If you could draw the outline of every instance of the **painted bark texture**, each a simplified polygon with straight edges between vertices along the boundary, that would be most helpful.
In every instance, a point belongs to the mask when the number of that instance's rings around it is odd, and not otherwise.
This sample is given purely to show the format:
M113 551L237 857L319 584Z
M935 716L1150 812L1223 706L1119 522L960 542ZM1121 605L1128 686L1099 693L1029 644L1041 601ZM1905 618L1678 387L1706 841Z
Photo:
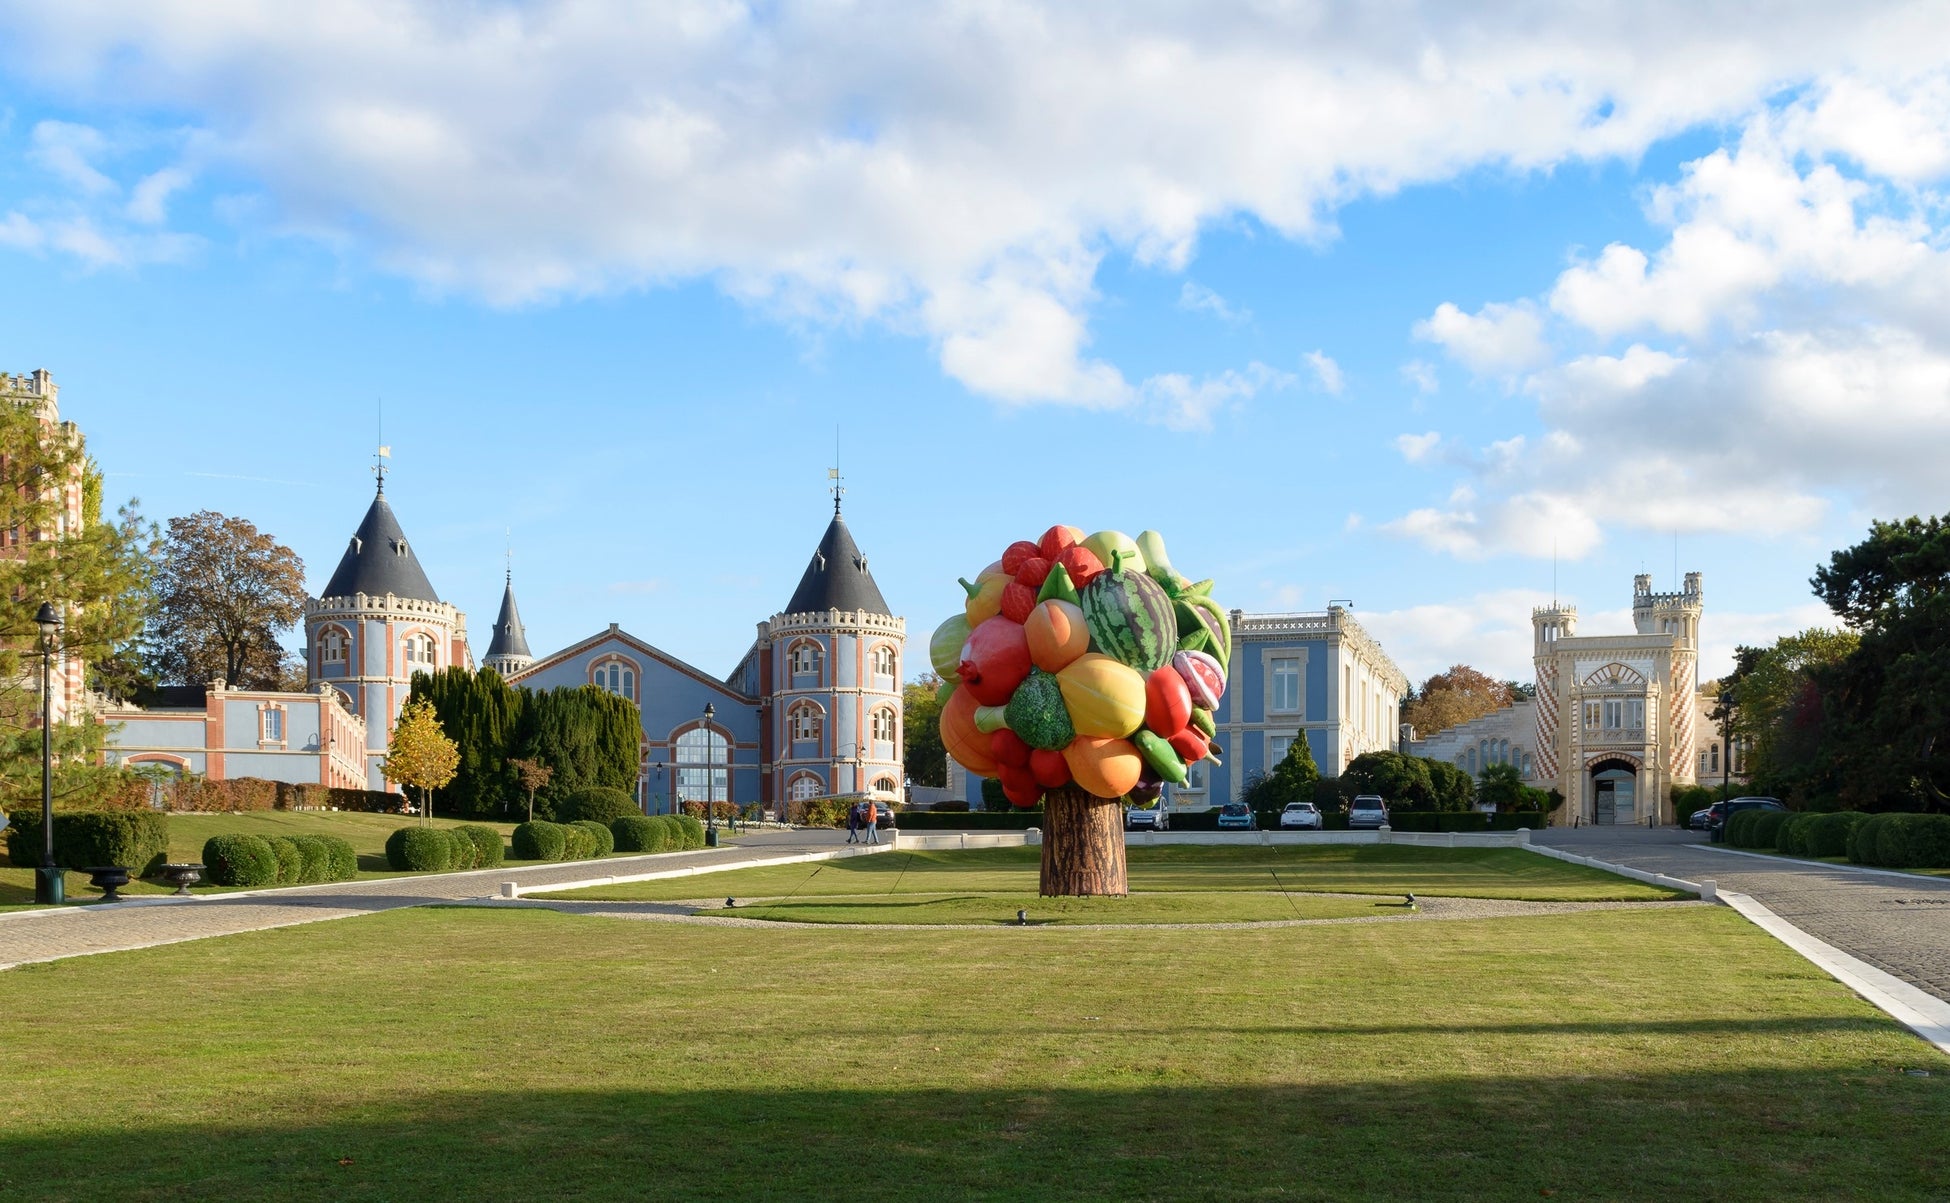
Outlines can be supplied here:
M1044 798L1045 815L1039 892L1041 896L1123 896L1128 894L1122 799L1101 799L1073 785L1048 792Z

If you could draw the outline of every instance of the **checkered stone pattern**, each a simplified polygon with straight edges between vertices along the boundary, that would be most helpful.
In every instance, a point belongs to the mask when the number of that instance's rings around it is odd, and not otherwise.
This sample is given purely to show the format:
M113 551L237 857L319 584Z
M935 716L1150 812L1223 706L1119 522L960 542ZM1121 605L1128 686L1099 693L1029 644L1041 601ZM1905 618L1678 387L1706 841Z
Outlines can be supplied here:
M1695 775L1696 733L1695 729L1696 657L1692 652L1675 650L1672 660L1672 683L1668 695L1668 714L1671 736L1666 768L1669 775L1676 781L1691 781Z
M1542 779L1555 779L1559 774L1558 733L1560 721L1560 705L1557 667L1554 661L1540 660L1536 669L1536 751L1538 759L1538 777Z

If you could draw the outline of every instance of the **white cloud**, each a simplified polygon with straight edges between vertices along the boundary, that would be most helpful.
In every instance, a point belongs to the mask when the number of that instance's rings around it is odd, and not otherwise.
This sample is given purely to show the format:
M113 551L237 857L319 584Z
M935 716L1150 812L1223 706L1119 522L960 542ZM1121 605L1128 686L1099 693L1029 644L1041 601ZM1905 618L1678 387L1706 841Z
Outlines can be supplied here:
M106 140L98 130L90 126L47 119L36 124L31 133L29 159L71 187L85 194L97 194L115 191L116 186L113 180L95 167L92 161L104 154L107 148Z
M1428 459L1442 441L1442 435L1434 430L1419 435L1405 434L1398 436L1395 441L1396 448L1405 460L1410 463L1421 463Z
M1805 146L1840 145L1855 98L1839 80L1915 74L1940 42L1940 12L1928 2L1855 9L1816 4L1768 13L1666 0L1610 8L1428 3L1390 8L1075 6L1049 4L748 6L700 0L648 7L619 0L544 1L518 8L368 0L296 7L271 0L101 0L86 6L22 6L0 15L11 66L55 98L112 96L131 113L181 113L207 160L260 196L268 228L324 240L434 287L513 305L703 277L763 306L832 323L880 322L927 337L954 379L1002 402L1141 408L1156 391L1089 352L1095 266L1109 252L1169 271L1184 270L1208 225L1244 217L1286 239L1330 239L1339 205L1487 165L1524 173L1572 161L1635 157L1653 142L1700 123L1738 121L1796 82L1826 88L1795 134ZM1494 321L1486 308L1441 341L1478 370L1514 371L1536 358L1535 315ZM105 193L114 182L81 139L47 146L49 168ZM1923 170L1932 153L1922 124L1883 147L1855 138L1850 152ZM130 215L161 218L169 190L158 181Z
M1425 396L1436 393L1440 386L1434 366L1422 360L1413 360L1403 364L1400 370L1403 378L1415 388L1418 395Z
M1210 312L1220 320L1229 324L1243 324L1251 321L1252 315L1250 310L1234 307L1223 297L1209 288L1188 280L1182 286L1177 306L1182 310Z
M1468 664L1497 679L1527 681L1533 679L1531 609L1550 603L1550 594L1537 590L1509 589L1481 593L1451 601L1425 604L1392 611L1361 612L1357 618L1375 636L1411 681L1417 683L1456 664Z
M185 187L190 181L189 173L181 168L171 167L158 170L142 178L132 191L126 210L129 219L145 225L159 225L166 221L168 200L171 194Z
M1227 371L1195 381L1181 374L1162 374L1148 378L1141 389L1144 411L1149 418L1175 430L1209 430L1216 414L1230 406L1251 399L1263 391L1277 391L1291 386L1295 380L1292 376L1256 362L1243 372Z
M1547 552L1534 535L1539 520L1561 525L1560 550L1570 559L1596 546L1610 527L1783 536L1810 532L1844 505L1893 514L1938 511L1950 439L1950 234L1939 197L1908 185L1939 166L1928 131L1950 92L1950 72L1941 71L1892 93L1857 81L1832 81L1784 110L1748 120L1736 147L1711 152L1686 165L1677 181L1651 190L1647 214L1670 230L1666 242L1648 251L1618 243L1564 270L1547 291L1554 341L1600 343L1528 374L1521 391L1536 400L1543 432L1504 440L1461 462L1470 488L1462 500L1414 509L1383 528L1457 556ZM1468 317L1447 304L1415 333L1444 342L1460 358L1493 359L1502 318L1533 303L1523 298ZM1834 149L1902 175L1901 188L1809 156L1810 148ZM1845 131L1837 114L1888 114L1887 136Z
M1543 338L1543 320L1528 301L1514 304L1488 303L1474 314L1466 314L1451 302L1442 302L1429 318L1414 324L1413 333L1417 339L1440 344L1449 355L1480 375L1504 375L1538 365L1549 353Z
M1343 393L1345 385L1344 375L1338 364L1321 350L1316 349L1303 355L1302 359L1313 372L1317 387L1328 394L1337 396Z

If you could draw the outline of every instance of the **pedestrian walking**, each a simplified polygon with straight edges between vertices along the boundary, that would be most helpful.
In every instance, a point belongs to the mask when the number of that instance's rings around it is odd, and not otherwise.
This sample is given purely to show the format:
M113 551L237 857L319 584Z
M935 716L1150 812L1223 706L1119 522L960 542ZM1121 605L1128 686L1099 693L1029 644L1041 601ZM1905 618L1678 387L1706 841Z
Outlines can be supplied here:
M866 842L872 844L880 843L878 832L878 807L876 802L870 799L865 805L865 827L867 835Z
M860 810L857 805L849 808L847 819L848 836L846 843L855 843L859 836L860 822Z

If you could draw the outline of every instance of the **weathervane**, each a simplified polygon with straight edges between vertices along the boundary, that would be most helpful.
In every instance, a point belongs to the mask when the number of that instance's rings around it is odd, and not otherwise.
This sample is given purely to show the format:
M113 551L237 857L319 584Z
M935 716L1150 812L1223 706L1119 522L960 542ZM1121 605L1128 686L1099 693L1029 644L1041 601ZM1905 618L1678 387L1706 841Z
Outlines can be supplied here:
M836 425L834 466L828 469L829 489L835 501L835 514L839 515L842 495L845 491L839 466L839 431Z
M378 440L372 469L377 481L377 491L383 494L385 472L387 466L385 462L390 456L390 447L383 442L383 398L377 401L377 428Z

